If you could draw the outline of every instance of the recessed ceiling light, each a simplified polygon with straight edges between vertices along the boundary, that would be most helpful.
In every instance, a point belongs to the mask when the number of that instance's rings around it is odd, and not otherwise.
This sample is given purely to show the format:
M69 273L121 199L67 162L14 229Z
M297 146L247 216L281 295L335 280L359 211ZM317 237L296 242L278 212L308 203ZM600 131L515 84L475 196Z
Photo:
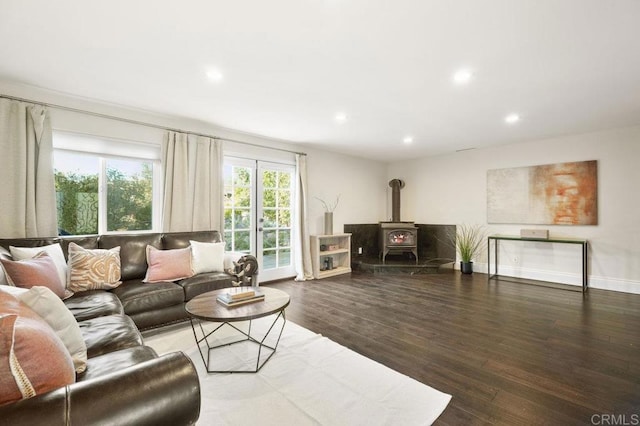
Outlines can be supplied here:
M408 136L403 139L403 143L407 144L411 144L413 141L413 137L409 136Z
M335 116L335 120L340 123L342 123L346 121L347 119L347 115L344 113L337 113Z
M208 71L207 71L206 75L210 81L216 82L220 82L223 78L223 76L221 72L217 70L213 69Z
M467 69L461 69L457 71L456 71L453 76L453 82L458 85L463 85L469 83L473 76L473 74L471 70Z
M516 113L512 113L508 115L507 115L504 120L507 124L513 124L517 123L520 119L520 116Z

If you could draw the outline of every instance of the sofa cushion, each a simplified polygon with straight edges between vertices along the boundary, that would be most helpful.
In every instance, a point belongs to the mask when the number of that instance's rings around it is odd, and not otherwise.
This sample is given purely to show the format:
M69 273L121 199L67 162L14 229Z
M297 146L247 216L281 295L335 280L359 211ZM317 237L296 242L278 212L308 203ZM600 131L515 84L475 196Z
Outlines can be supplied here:
M112 293L101 290L90 290L76 293L71 297L63 301L66 306L76 319L77 321L81 321L102 316L118 314L124 314L123 306L117 296Z
M180 249L159 250L152 246L147 246L146 253L148 268L143 282L149 283L153 283L165 281L174 281L190 277L193 273L191 258L191 250L189 247Z
M128 315L153 310L159 308L185 303L184 292L180 286L171 282L144 283L140 280L131 280L125 282L120 286L112 291L120 300L123 306L124 312Z
M0 239L0 245L8 250L10 249L10 246L29 247L40 247L50 245L56 243L60 241L59 237L46 237L44 238L4 238Z
M224 272L225 246L225 242L213 243L204 243L192 240L190 242L191 247L192 265L194 274L197 274L209 272Z
M87 349L80 329L76 320L60 298L55 295L52 291L45 287L40 286L36 286L15 295L18 299L24 303L47 322L64 344L72 358L76 372L79 373L85 370L87 359Z
M126 281L136 279L142 279L145 275L147 269L146 256L146 246L150 245L159 249L162 248L161 234L157 233L143 234L117 234L101 235L99 238L99 244L100 248L107 249L120 246L121 270L121 280Z
M111 289L121 285L120 256L120 247L116 247L109 249L98 249L88 250L72 242L68 246L69 254L69 272L68 289L74 292L102 289Z
M52 290L58 297L64 298L66 294L64 285L60 280L54 261L48 253L41 251L33 257L20 260L10 260L0 259L6 275L9 284L24 288L30 288L33 286L45 286Z
M62 341L43 319L12 295L0 291L0 351L0 405L17 401L24 398L32 397L75 382L75 372L72 360Z
M60 243L63 253L68 260L68 245L72 242L86 249L90 249L91 250L100 248L98 245L98 235L84 235L80 236L68 236L60 237Z
M10 251L14 260L24 260L33 258L41 252L45 252L50 256L54 263L57 271L59 279L63 286L66 287L67 279L67 265L60 243L54 243L54 244L38 247L22 247L10 246Z
M157 357L156 353L152 348L145 346L136 346L93 357L88 362L87 368L84 373L77 375L77 381L79 382L106 375L140 363Z
M185 300L189 301L194 297L203 293L223 288L232 287L232 276L223 272L211 272L195 275L192 277L179 281L178 284L183 288Z
M185 309L185 303L179 304L149 311L132 314L130 316L140 331L144 331L172 324L180 323L188 320L189 317Z
M180 232L166 233L162 235L163 249L171 249L184 248L189 246L191 240L202 242L222 242L221 234L217 231L195 231L193 232Z
M132 320L127 315L110 315L78 322L85 342L87 347L87 354L89 358L123 349L141 345L143 344L142 336Z

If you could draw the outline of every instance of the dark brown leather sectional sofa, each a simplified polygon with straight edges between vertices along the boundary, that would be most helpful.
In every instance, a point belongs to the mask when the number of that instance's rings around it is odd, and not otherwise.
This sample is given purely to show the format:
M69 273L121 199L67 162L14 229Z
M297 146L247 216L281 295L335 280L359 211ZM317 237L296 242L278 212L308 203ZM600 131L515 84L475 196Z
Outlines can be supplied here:
M34 247L60 243L66 257L69 243L73 242L87 249L109 249L120 246L121 275L122 285L110 291L115 294L122 304L125 314L132 318L138 329L142 331L178 322L186 321L188 317L184 308L185 303L194 297L205 292L231 286L236 277L226 272L214 272L201 274L176 282L142 283L147 270L146 255L146 246L150 245L159 249L172 249L188 247L190 240L202 242L221 242L221 237L219 231L200 231L196 232L119 234L17 239L0 239L0 255L9 256L9 246ZM237 271L247 271L243 274L244 285L257 285L257 262L254 256L247 255L237 257ZM74 303L74 299L87 296L81 292L66 301L69 306Z
M151 245L159 249L183 248L189 245L189 240L204 242L220 242L220 235L216 230L203 232L124 234L60 237L36 239L0 239L0 255L9 257L9 246L32 247L60 243L66 256L68 245L72 241L86 248L112 248L120 245L122 285L110 291L96 290L81 292L64 301L77 320L87 347L88 362L86 371L78 375L76 383L56 390L11 404L0 406L0 423L16 425L83 425L102 424L125 425L194 424L198 418L200 410L200 390L198 376L190 359L180 351L158 357L152 348L145 346L140 331L186 320L185 303L195 296L214 289L230 287L237 276L222 272L201 274L178 282L142 284L146 271L146 246ZM257 262L253 256L241 256L235 270L241 273L246 285L257 284Z

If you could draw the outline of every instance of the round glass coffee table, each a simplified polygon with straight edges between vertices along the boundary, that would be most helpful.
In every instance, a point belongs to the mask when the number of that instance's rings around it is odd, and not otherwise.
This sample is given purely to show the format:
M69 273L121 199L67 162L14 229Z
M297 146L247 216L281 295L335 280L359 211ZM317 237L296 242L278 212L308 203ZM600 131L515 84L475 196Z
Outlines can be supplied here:
M288 294L280 290L266 287L235 287L208 292L195 297L188 302L185 307L189 316L195 340L207 371L211 373L257 373L271 357L275 353L286 322L285 309L290 304L290 298ZM212 354L222 348L242 343L252 345L257 345L257 357L254 368L251 360L251 367L247 369L225 368L214 368ZM264 299L250 303L233 306L228 306L217 300L219 295L231 292L241 293L248 291L253 291L264 294ZM255 338L252 334L252 321L266 316L276 316L263 336ZM221 340L217 336L231 328L232 334ZM277 337L275 344L269 345L265 343L269 337L274 338L277 332ZM248 321L248 330L241 328L238 322ZM282 327L275 327L281 319ZM229 342L230 337L235 337Z

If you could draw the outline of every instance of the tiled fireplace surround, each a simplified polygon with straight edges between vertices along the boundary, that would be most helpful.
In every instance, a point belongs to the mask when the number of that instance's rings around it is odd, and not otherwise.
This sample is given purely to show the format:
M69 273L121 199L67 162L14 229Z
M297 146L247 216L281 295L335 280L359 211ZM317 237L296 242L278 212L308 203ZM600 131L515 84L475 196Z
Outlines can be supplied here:
M455 232L455 225L442 225L416 224L418 231L418 249L419 265L437 266L446 263L455 262L455 248L448 241L447 236L449 232ZM351 242L352 264L353 269L363 269L360 265L374 263L379 266L383 263L380 259L380 223L373 224L344 224L344 233L352 233ZM407 266L415 265L415 258L409 252L403 254L387 255L387 262L390 266L406 263ZM362 248L362 254L359 254L358 248Z

